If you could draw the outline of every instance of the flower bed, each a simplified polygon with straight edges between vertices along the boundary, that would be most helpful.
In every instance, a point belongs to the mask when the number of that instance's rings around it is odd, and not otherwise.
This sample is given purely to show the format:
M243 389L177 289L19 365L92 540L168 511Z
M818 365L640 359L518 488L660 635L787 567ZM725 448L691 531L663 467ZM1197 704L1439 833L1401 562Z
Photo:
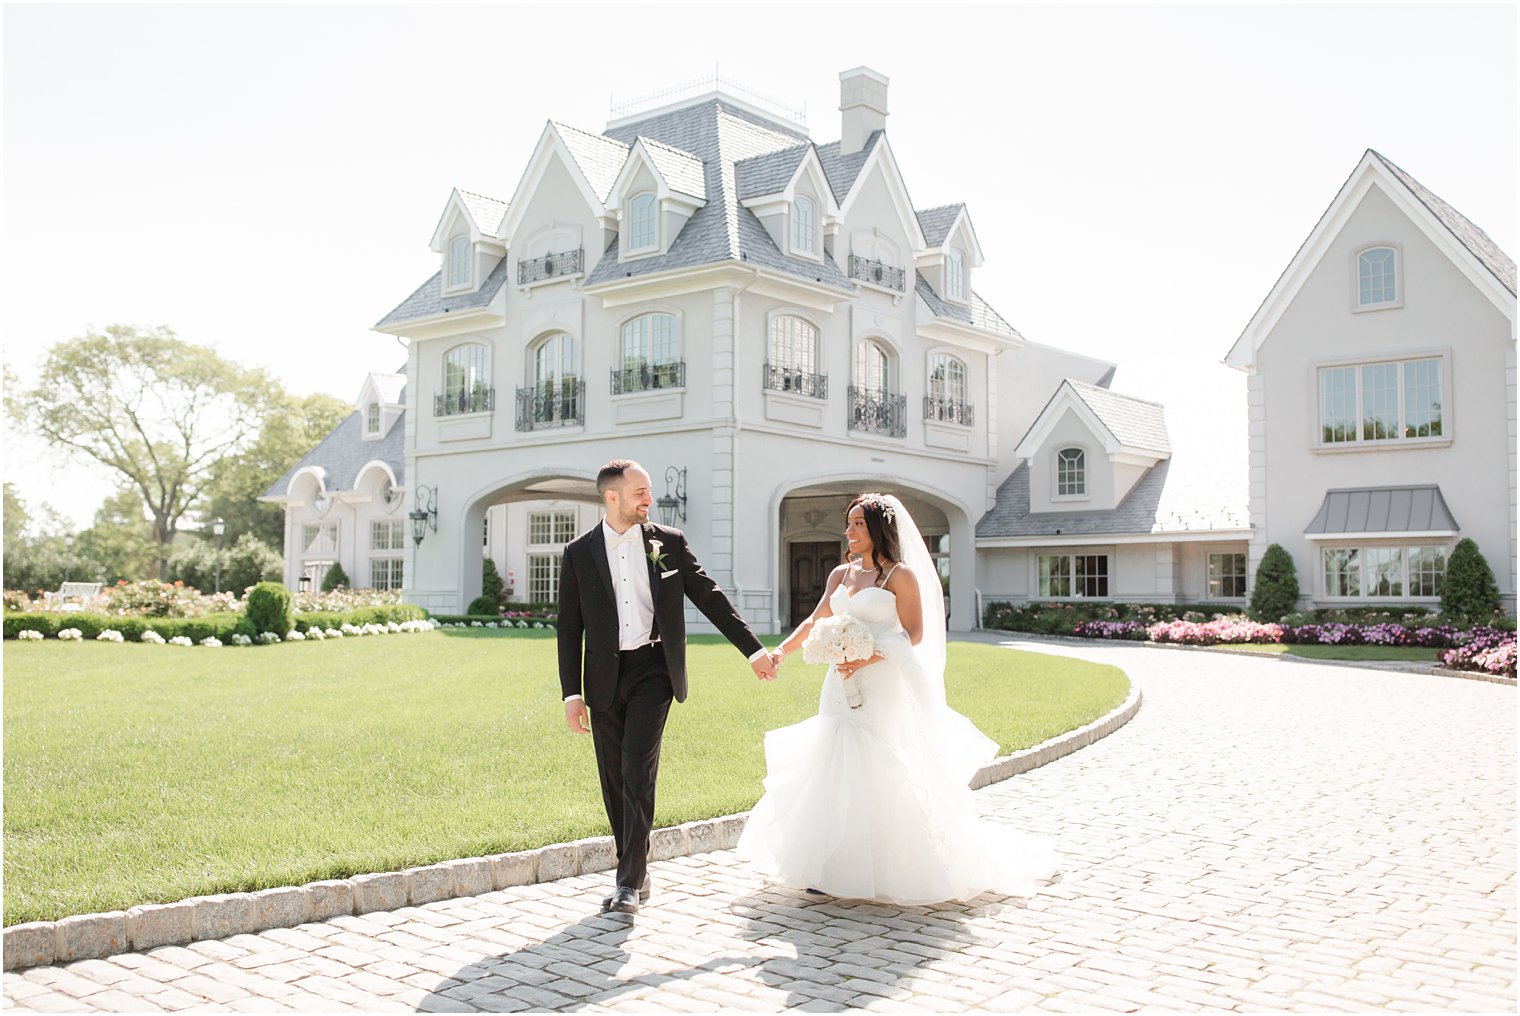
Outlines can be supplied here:
M444 628L515 629L544 629L553 630L557 628L557 615L523 611L510 611L501 616L481 615L435 615L434 619Z
M1463 644L1442 654L1441 659L1444 666L1455 669L1479 671L1514 678L1517 673L1517 646L1515 633L1485 627L1474 629Z
M327 638L435 630L437 623L427 619L423 610L413 605L397 604L389 606L367 607L345 613L296 615L292 630L283 636L269 631L255 636L243 614L223 613L196 618L126 617L99 614L38 612L7 614L4 619L4 638L26 640L50 638L142 643L208 646L268 644L284 641L322 640Z

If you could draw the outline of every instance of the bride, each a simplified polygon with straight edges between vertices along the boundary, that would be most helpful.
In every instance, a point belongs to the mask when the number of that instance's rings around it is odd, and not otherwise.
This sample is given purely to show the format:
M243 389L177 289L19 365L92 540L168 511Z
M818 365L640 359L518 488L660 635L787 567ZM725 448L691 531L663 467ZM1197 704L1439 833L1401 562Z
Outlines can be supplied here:
M997 745L946 704L944 688L945 630L942 587L926 545L905 508L895 497L864 493L849 505L845 535L850 555L859 559L836 568L815 611L772 655L777 664L802 645L814 623L831 616L850 614L870 628L875 652L868 660L832 665L823 683L818 715L765 736L765 794L752 811L738 845L739 853L778 883L841 897L913 904L970 899L987 890L1015 896L1033 895L1037 881L1054 875L1060 862L1049 842L979 818L968 783L976 768L996 755ZM862 701L851 709L851 685Z

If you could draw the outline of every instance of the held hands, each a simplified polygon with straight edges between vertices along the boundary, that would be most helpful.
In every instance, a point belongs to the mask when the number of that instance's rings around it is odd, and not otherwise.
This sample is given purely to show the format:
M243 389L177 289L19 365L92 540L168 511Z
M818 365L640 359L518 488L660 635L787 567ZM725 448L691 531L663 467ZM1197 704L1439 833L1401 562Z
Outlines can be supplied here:
M587 721L588 717L586 706L582 698L569 699L565 704L565 714L568 727L573 732L587 735L590 731Z
M766 654L756 657L751 663L752 670L761 681L773 681L776 676L776 667L772 654Z

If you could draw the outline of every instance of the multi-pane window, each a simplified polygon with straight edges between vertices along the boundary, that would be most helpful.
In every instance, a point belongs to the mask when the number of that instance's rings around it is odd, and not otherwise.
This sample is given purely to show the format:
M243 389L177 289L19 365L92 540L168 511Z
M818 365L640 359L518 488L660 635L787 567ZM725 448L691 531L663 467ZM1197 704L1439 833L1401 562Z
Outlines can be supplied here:
M628 247L631 252L657 246L657 217L655 196L651 193L642 193L634 197L630 203L629 234Z
M371 526L370 549L374 551L405 550L405 520L373 520Z
M1246 555L1242 553L1210 553L1208 557L1208 597L1213 598L1237 598L1246 596Z
M878 343L870 341L863 341L857 345L854 369L854 383L857 388L875 392L889 392L890 370L890 357Z
M622 354L620 383L613 391L635 391L658 387L676 387L685 380L677 366L680 361L676 317L670 313L646 314L626 323L622 332Z
M813 372L816 364L818 329L808 321L794 316L778 316L772 320L770 343L770 364L775 370Z
M535 603L547 603L556 602L558 598L558 583L562 556L558 554L537 554L528 556L528 585L529 601Z
M403 588L403 558L372 558L370 564L370 586L376 590L395 590Z
M957 358L946 354L935 354L930 361L929 384L930 398L950 403L964 403L967 398L967 370L965 364Z
M814 235L816 230L816 219L815 206L812 200L806 196L798 195L793 201L791 225L791 245L793 249L812 253L816 251Z
M468 237L463 235L452 238L448 250L448 286L453 287L466 285L470 279L470 243Z
M574 381L578 374L578 341L568 334L560 333L547 338L534 351L534 380L541 388L548 390L561 383Z
M1057 452L1057 496L1079 496L1085 494L1085 453L1082 449L1068 448Z
M486 393L489 388L487 376L487 346L480 344L467 344L450 349L444 356L444 405L448 413L476 412L486 409Z
M1446 567L1446 551L1438 546L1391 547L1385 546L1323 548L1322 556L1326 596L1383 599L1439 596Z
M1438 357L1422 359L1320 368L1319 377L1322 444L1394 441L1404 439L1439 437L1443 435L1441 361Z
M528 515L529 543L533 545L557 545L562 546L575 538L575 511L558 511L533 512Z
M370 402L367 407L366 428L368 432L373 433L379 430L380 426L380 409L379 404L375 402Z
M302 554L305 556L321 554L326 555L336 554L338 545L338 521L313 524L304 524L303 529Z
M1364 307L1397 302L1396 270L1396 251L1387 247L1377 247L1361 252L1358 256L1358 306Z
M959 300L965 300L964 254L958 249L951 249L947 257L946 266L946 296Z
M1054 598L1104 598L1108 596L1108 554L1077 554L1073 555L1043 555L1038 558L1040 596Z

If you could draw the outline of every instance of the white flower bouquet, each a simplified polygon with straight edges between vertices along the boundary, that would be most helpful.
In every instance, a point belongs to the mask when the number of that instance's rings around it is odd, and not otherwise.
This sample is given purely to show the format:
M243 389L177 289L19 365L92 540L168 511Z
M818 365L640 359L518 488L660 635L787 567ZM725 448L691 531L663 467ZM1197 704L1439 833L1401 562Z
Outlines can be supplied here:
M875 653L874 640L867 625L853 616L830 616L814 623L802 646L804 662L834 665L868 659ZM853 677L843 681L847 702L851 708L859 708L864 702Z

